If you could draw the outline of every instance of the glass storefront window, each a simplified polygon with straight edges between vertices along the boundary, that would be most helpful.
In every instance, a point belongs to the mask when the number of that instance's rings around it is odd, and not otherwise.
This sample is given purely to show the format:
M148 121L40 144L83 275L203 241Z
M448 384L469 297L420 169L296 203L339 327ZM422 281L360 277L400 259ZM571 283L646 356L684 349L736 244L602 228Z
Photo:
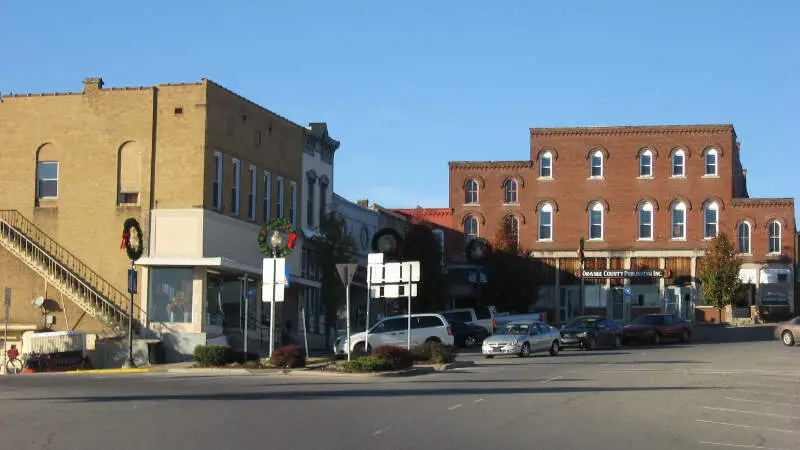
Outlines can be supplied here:
M150 288L148 306L148 314L150 321L155 322L190 323L192 320L193 268L154 268L150 270L149 280Z

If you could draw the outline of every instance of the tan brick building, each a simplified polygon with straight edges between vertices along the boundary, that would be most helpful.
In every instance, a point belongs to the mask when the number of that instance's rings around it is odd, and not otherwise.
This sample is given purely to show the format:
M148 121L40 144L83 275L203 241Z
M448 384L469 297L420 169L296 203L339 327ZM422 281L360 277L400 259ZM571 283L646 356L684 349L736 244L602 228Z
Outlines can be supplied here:
M196 344L225 336L232 344L241 346L244 296L248 292L252 327L265 322L260 299L261 257L256 240L259 226L272 217L283 216L300 226L303 188L302 159L306 129L206 79L198 83L166 84L149 87L104 88L101 78L88 78L81 92L5 96L0 103L0 201L2 233L0 240L0 285L13 288L12 323L44 323L42 312L30 306L33 298L44 295L52 330L74 329L116 335L127 320L127 259L120 246L123 221L130 216L139 220L144 231L145 255L137 264L140 284L133 316L143 327L142 333L159 335L178 354L190 354ZM289 257L291 280L283 310L290 316L297 311L298 282L301 278L300 250ZM265 342L260 331L253 332L250 349Z
M519 161L450 162L450 205L453 212L453 228L470 235L493 239L505 220L515 229L521 245L544 262L538 306L560 320L580 312L606 314L623 320L651 311L676 311L689 318L700 303L697 271L707 240L723 230L736 242L744 263L740 277L748 285L737 305L742 315L750 304L793 302L794 216L794 199L748 199L745 171L740 162L740 146L732 125L704 125L694 126L599 127L595 128L531 128L530 159ZM667 278L641 278L579 279L579 239L585 238L585 269L664 269L673 275Z

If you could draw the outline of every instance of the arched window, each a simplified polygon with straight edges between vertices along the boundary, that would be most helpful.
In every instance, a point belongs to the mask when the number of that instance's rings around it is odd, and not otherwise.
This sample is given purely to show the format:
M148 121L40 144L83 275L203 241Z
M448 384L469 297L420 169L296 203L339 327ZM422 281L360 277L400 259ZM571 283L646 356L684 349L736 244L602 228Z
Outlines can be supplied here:
M505 188L504 203L507 204L518 204L518 185L517 181L513 179L508 179L505 184Z
M465 204L477 204L479 200L478 197L479 190L477 180L471 179L466 182L465 188Z
M471 215L466 218L464 224L464 233L466 240L470 240L478 237L478 221L476 217Z
M58 198L59 194L59 183L60 167L58 159L59 155L58 149L53 144L45 144L37 151L36 172L36 200L38 205L39 200L53 200Z
M719 212L718 204L715 202L709 202L704 205L704 239L710 239L715 238L718 232Z
M782 234L781 225L778 221L774 220L769 222L768 227L768 253L775 254L781 253L781 246Z
M546 152L541 155L540 160L540 173L539 178L553 178L552 163L552 153Z
M598 202L591 205L589 209L589 240L603 240L603 228L604 222L603 217L604 209L601 203Z
M741 254L751 254L751 225L747 222L740 222L737 228L737 236L738 252Z
M716 176L718 173L718 153L716 149L710 149L705 152L705 176Z
M639 158L639 177L652 177L653 173L652 168L652 151L648 149L641 152Z
M543 241L549 241L553 240L553 209L552 205L548 203L545 203L540 206L538 213L538 240Z
M673 203L671 210L671 239L678 240L686 239L686 204L682 202Z
M592 153L590 160L591 167L590 170L590 176L593 178L601 178L603 175L603 155L601 151L596 151Z
M638 211L638 240L653 240L653 205L648 202L640 204Z
M506 231L508 235L515 243L518 242L519 236L519 221L516 217L512 216L508 216L506 219L506 227L507 227Z
M686 177L685 156L685 152L679 149L674 151L671 157L672 171L672 177Z

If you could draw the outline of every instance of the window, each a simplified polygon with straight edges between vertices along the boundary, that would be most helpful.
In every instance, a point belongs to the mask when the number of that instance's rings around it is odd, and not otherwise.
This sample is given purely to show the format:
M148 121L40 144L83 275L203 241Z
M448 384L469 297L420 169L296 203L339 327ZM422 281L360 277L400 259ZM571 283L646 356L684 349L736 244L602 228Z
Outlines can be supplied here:
M240 177L240 161L237 159L233 159L233 179L231 195L231 200L232 204L231 211L233 215L239 215L239 199Z
M751 228L749 222L741 222L737 228L737 237L738 249L739 253L744 254L751 254Z
M552 225L553 215L552 217L553 208L551 204L545 203L540 206L538 217L538 240L543 241L549 241L553 239L552 232Z
M652 153L649 149L641 152L639 159L639 177L652 177Z
M478 237L478 221L476 217L472 216L468 216L465 220L464 227L464 234L466 239L469 240Z
M256 167L251 165L249 168L250 180L250 190L248 196L248 218L252 220L256 220L256 198L257 186Z
M192 319L193 273L192 268L167 268L162 267L149 269L149 282L150 288L147 311L150 321L157 322L191 323Z
M444 231L440 229L434 229L432 233L437 242L437 246L440 252L440 266L445 266L445 258L444 235Z
M319 184L320 188L319 190L320 194L319 205L319 223L322 224L324 220L327 213L327 203L328 181L327 177L323 175L321 179Z
M58 186L59 164L58 162L51 161L47 162L37 162L37 199L58 198Z
M671 216L671 238L677 240L686 239L686 206L683 202L679 202L672 205Z
M466 182L465 188L465 204L478 204L478 185L477 180L471 179Z
M271 213L271 173L266 171L265 170L263 175L264 181L264 186L263 215L265 223L270 221Z
M714 202L709 202L704 207L704 238L709 239L713 238L717 235L718 229L718 205Z
M640 205L638 215L639 225L638 240L653 240L653 206L649 203L644 203Z
M262 134L261 130L256 129L254 133L254 143L256 147L257 147L261 146L262 142Z
M308 176L307 179L307 201L306 210L307 226L312 227L314 226L315 210L315 204L314 199L316 191L315 187L316 183L316 178Z
M671 159L672 167L672 177L685 177L685 154L683 150L676 150L672 155Z
M289 215L292 225L293 226L297 226L297 201L298 187L295 181L290 181L290 206Z
M775 254L781 253L781 224L777 221L774 220L769 222L768 227L768 253Z
M516 180L511 179L506 181L505 186L505 191L504 204L518 204L517 192L518 184Z
M215 174L213 185L212 207L216 209L221 209L222 184L223 172L223 163L222 154L217 151L214 152Z
M118 158L118 204L123 205L138 204L142 175L142 153L136 142L127 142L120 148Z
M515 216L510 216L506 218L506 222L505 224L507 233L509 238L514 242L518 242L519 236L519 221Z
M589 240L603 240L603 205L599 202L594 204L590 207L589 216Z
M279 219L284 217L284 196L285 182L283 177L277 177L276 207L276 215Z
M603 159L602 152L598 151L594 151L591 156L591 171L590 173L592 178L601 178L603 175Z
M717 176L717 169L718 155L717 150L711 149L705 152L705 176Z
M540 162L540 178L552 178L552 155L549 151L541 155Z

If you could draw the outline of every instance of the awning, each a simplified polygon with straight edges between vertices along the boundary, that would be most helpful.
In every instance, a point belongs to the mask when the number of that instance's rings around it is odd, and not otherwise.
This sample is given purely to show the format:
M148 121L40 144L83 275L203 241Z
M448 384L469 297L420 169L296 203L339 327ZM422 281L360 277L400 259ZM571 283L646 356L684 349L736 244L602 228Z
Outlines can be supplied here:
M156 258L145 257L137 261L136 265L148 267L158 266L171 267L204 267L241 272L258 276L262 276L262 267L256 267L227 258L222 257L202 258L164 258L154 257Z

